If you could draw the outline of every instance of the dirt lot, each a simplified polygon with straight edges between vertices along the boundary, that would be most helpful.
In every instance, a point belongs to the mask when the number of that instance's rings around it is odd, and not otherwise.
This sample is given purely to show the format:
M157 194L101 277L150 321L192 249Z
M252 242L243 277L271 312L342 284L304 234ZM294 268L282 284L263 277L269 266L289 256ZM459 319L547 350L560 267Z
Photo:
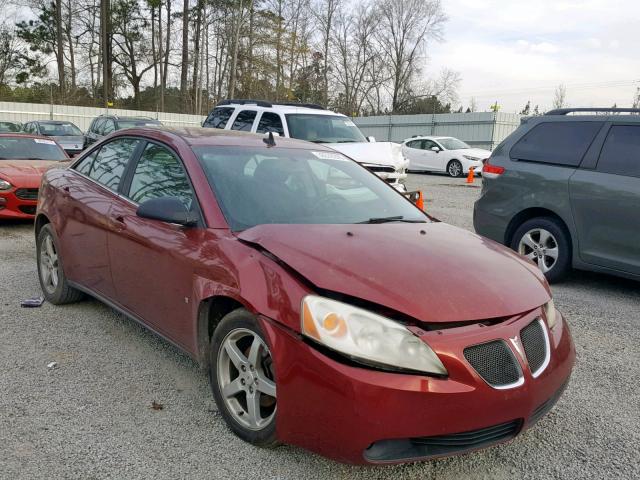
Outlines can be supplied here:
M347 467L290 446L265 451L245 444L227 430L212 399L205 374L183 353L95 300L60 308L47 304L38 309L21 309L20 300L39 294L32 229L29 224L1 224L0 237L0 478L150 478L371 479L511 479L515 478L622 479L640 478L640 283L595 274L575 273L564 284L553 287L556 303L569 319L579 357L570 386L556 408L539 424L510 443L464 456L424 463L381 468ZM463 181L435 175L411 175L409 186L426 190L428 210L442 220L471 230L472 206L479 193L478 183L468 188ZM46 365L53 360L59 365L51 371ZM157 410L151 407L153 401L164 407Z

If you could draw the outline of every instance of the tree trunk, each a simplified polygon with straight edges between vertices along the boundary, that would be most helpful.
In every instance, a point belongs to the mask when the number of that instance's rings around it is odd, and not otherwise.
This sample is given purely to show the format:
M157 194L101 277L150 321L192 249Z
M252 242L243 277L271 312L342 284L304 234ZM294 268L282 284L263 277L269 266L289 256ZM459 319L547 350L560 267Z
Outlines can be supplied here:
M171 0L167 0L167 8L166 6L167 14L167 18L166 41L164 54L165 54L164 64L163 79L162 81L163 89L165 89L167 84L167 76L169 60L170 48L171 24Z
M56 30L56 54L58 74L59 88L61 96L64 94L66 81L65 78L64 64L63 41L62 12L62 0L56 0L55 4L56 10L55 14Z
M234 98L237 78L237 61L239 45L240 32L242 19L243 9L243 0L240 0L240 4L237 14L236 22L234 22L234 38L232 58L232 62L230 74L229 89L229 98Z
M189 0L184 0L183 11L182 54L181 76L180 85L180 89L183 100L186 100L187 90L188 70L188 61L189 57L188 40L189 18Z
M197 91L200 62L200 51L202 20L202 14L203 4L202 0L198 0L196 7L196 13L194 38L193 61L192 92L193 96L194 113L197 113L198 90Z
M164 111L164 95L165 79L163 61L163 45L162 22L162 9L160 4L158 11L158 50L159 48L158 57L159 70L160 82L160 111Z
M156 26L155 21L156 15L155 10L155 6L150 6L151 14L151 42L152 58L154 74L154 95L157 95L158 79L158 61L156 51Z

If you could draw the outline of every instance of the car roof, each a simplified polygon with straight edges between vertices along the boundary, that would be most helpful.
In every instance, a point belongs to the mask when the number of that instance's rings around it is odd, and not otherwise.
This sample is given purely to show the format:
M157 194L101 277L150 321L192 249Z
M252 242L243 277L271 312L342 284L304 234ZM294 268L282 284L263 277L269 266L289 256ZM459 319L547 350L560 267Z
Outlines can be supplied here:
M70 121L54 120L35 120L30 123L49 124L57 124L55 125L64 124L72 124L74 123Z
M403 141L403 143L404 143L415 140L421 140L425 139L430 140L440 140L453 138L455 137L447 136L416 136L414 137L408 138Z
M302 104L299 106L291 104L272 104L269 106L260 101L256 101L255 103L247 103L244 101L235 103L232 101L220 103L214 108L239 108L243 110L272 111L284 114L290 114L294 113L299 114L322 115L327 116L331 115L336 116L346 117L346 115L332 111L314 107L305 106Z
M114 133L110 138L135 135L168 140L172 137L178 137L191 146L232 146L265 147L264 140L268 135L212 128L194 127L174 127L160 126L158 127L137 127L120 130ZM322 145L285 137L274 136L276 147L293 148L320 151L335 151L330 148Z

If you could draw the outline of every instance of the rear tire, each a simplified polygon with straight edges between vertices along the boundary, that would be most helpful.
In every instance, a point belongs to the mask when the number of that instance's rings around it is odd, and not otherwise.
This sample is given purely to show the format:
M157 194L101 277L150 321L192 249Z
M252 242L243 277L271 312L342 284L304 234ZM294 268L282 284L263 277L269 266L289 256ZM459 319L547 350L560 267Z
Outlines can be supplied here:
M70 286L66 278L61 257L59 251L58 241L50 224L46 224L41 229L38 235L36 243L37 255L38 275L43 294L47 301L55 305L59 305L77 302L83 298L84 294L76 289Z
M451 177L456 178L463 176L463 168L461 162L457 160L451 160L447 165L447 172Z
M512 238L510 247L517 252L536 263L550 283L558 282L565 278L571 268L572 250L570 236L565 227L560 221L552 217L538 217L526 221L516 230Z
M276 397L276 380L271 353L256 317L244 309L238 309L226 315L215 330L211 341L209 377L213 395L219 411L229 428L241 439L256 446L267 447L277 446L276 427L277 404Z

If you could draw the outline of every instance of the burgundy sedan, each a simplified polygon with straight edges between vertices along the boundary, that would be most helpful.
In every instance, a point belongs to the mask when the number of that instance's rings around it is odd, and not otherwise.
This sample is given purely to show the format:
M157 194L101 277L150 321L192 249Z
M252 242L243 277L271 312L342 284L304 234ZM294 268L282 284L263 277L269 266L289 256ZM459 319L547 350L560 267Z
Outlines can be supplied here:
M0 219L33 219L36 211L38 192L42 174L48 169L70 159L61 147L54 141L44 137L16 134L0 134Z
M534 265L494 242L430 218L383 181L343 155L322 146L298 141L211 129L140 129L121 131L90 148L67 169L50 170L44 175L36 222L38 269L44 295L54 305L78 301L86 294L98 298L191 354L207 371L219 411L231 430L243 439L257 445L294 444L346 463L393 463L462 453L510 440L550 411L567 384L576 357L568 326L554 305L545 277Z

